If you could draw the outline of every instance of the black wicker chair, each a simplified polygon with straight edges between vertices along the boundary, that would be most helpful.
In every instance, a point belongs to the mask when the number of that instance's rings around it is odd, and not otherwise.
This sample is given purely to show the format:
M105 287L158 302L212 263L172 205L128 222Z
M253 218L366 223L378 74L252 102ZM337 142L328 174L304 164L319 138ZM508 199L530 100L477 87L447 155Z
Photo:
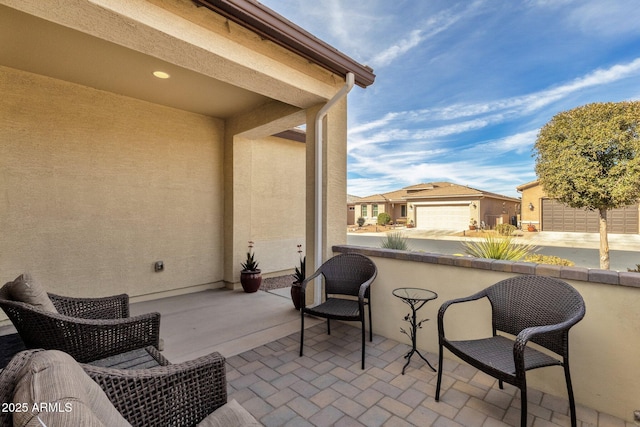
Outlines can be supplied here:
M26 347L33 349L37 348L61 350L69 354L79 362L88 362L150 346L159 347L160 313L149 313L129 318L129 299L127 294L98 298L72 298L48 293L49 297L58 312L54 313L40 309L30 304L10 300L5 285L0 290L0 306L12 322Z
M540 276L521 276L503 280L484 290L468 297L447 301L441 307L438 314L439 354L439 366L435 401L440 399L443 365L443 347L476 368L499 380L499 387L503 388L503 381L519 388L521 392L521 427L527 426L527 397L526 370L556 365L563 366L567 385L571 416L571 426L576 427L575 403L570 375L568 347L569 339L569 329L585 316L585 304L580 294L572 287L561 280ZM493 336L488 338L460 341L451 341L445 337L444 326L445 311L453 304L477 300L487 297L492 306L492 320ZM533 342L560 356L561 360L526 345L529 341ZM515 340L502 335L497 335L498 331L515 336Z
M227 389L225 359L220 353L215 352L191 361L171 365L160 354L156 354L162 366L147 369L127 370L99 367L82 364L83 370L100 386L114 406L132 426L149 427L158 426L176 426L187 427L194 426L227 402ZM34 353L41 350L27 350L17 354L0 374L0 402L12 402L19 375ZM11 412L3 411L0 414L0 427L9 427L13 425Z
M374 263L366 256L353 253L337 255L327 261L312 275L303 281L301 287L301 317L300 356L303 356L304 336L304 313L327 319L327 330L330 335L330 319L361 322L362 336L362 369L364 369L365 353L365 319L364 310L365 306L369 305L369 322L370 342L373 338L372 325L370 287L377 274L377 269ZM306 306L306 298L305 294L307 284L320 275L324 277L324 291L325 301L317 306Z

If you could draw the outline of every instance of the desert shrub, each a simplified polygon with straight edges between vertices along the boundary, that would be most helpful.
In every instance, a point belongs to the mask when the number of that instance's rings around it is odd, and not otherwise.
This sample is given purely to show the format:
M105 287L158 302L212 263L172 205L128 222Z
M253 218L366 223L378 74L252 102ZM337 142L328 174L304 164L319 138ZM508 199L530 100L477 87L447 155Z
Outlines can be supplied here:
M535 245L527 244L519 244L514 242L512 237L505 237L488 235L479 241L463 241L462 243L465 253L472 256L480 258L507 260L511 260L515 261L523 258L536 249Z
M380 225L384 225L388 224L391 220L391 216L387 213L385 212L383 212L379 214L377 218L377 223Z
M557 265L564 266L573 266L576 264L569 260L561 258L556 256L536 254L532 254L525 257L523 261L528 262L539 264Z
M364 219L366 218L360 217L357 219L357 223L359 227L362 227L364 224L366 220Z
M506 224L502 223L504 224L497 224L496 227L496 232L501 235L504 236L511 236L513 233L517 228L514 226L510 224Z
M407 237L403 233L399 232L392 232L388 233L384 239L382 239L381 248L387 249L408 250L408 244Z

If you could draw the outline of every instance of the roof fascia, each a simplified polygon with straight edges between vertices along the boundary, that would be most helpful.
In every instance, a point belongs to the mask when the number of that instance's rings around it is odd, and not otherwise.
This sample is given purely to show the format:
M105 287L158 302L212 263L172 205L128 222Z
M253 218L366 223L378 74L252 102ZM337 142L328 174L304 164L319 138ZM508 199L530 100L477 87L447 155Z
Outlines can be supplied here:
M265 6L250 0L192 0L196 5L205 7L281 46L330 71L346 77L348 72L352 72L355 77L355 83L364 88L374 83L375 75L370 67L360 64L290 21Z

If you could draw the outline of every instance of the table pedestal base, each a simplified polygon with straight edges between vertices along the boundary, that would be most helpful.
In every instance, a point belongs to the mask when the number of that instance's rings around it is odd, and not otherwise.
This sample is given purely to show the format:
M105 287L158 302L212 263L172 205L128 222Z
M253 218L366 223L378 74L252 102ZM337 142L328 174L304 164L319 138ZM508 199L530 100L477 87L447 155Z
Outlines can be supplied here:
M413 348L403 357L408 360L407 361L403 368L402 372L403 376L405 374L405 370L408 366L410 363L411 358L415 352L421 358L422 358L435 373L437 371L436 370L424 356L420 353L418 349L414 348Z

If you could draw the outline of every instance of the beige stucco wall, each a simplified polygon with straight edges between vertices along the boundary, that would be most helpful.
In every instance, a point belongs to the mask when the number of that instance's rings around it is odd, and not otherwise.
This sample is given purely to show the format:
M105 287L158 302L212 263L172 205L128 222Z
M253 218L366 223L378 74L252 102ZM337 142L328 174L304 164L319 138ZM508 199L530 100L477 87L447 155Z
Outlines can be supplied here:
M495 225L503 223L507 224L510 223L511 217L517 215L517 210L518 202L507 201L499 199L488 198L484 198L475 202L478 206L477 211L474 207L471 212L479 212L478 217L479 215L480 220L484 220L487 226L495 227Z
M271 137L266 139L247 141L251 146L251 217L249 226L251 239L255 242L255 251L263 273L268 274L291 270L298 264L297 244L302 244L305 250L305 143Z
M640 316L636 306L640 296L640 288L572 280L566 280L584 297L587 316L570 331L570 363L576 403L631 421L633 420L633 411L640 407L640 382L640 366L637 362L640 346L638 335ZM438 356L437 317L438 308L446 300L470 295L498 281L516 274L496 271L393 259L387 253L385 257L372 257L378 268L378 275L372 286L373 333L409 344L409 339L399 331L401 327L407 328L408 323L402 320L409 311L408 306L392 295L392 290L402 286L425 288L435 291L439 298L428 303L419 311L418 319L429 319L418 332L418 347ZM484 301L451 307L445 318L446 334L454 339L475 338L491 334L489 305ZM562 367L550 367L528 372L528 386L566 399L567 395ZM366 249L369 255L382 250ZM453 359L451 352L444 356Z
M2 238L0 242L0 280L7 281L28 270L50 291L66 295L84 296L107 295L124 292L136 296L205 284L215 284L222 280L223 240L222 121L12 69L0 68L0 181ZM153 262L164 260L165 272L154 273Z
M392 215L390 205L384 202L370 202L364 203L356 204L355 208L357 218L363 217L365 220L365 224L377 224L378 216L381 213L386 212ZM374 206L377 206L377 214L374 215ZM363 215L363 209L366 209L366 215ZM398 210L399 213L399 207Z
M522 228L526 230L526 226L530 223L536 226L536 228L540 229L540 225L542 208L542 200L545 196L545 193L541 184L526 188L522 192L522 201L521 216ZM529 207L530 202L533 206L533 211Z

